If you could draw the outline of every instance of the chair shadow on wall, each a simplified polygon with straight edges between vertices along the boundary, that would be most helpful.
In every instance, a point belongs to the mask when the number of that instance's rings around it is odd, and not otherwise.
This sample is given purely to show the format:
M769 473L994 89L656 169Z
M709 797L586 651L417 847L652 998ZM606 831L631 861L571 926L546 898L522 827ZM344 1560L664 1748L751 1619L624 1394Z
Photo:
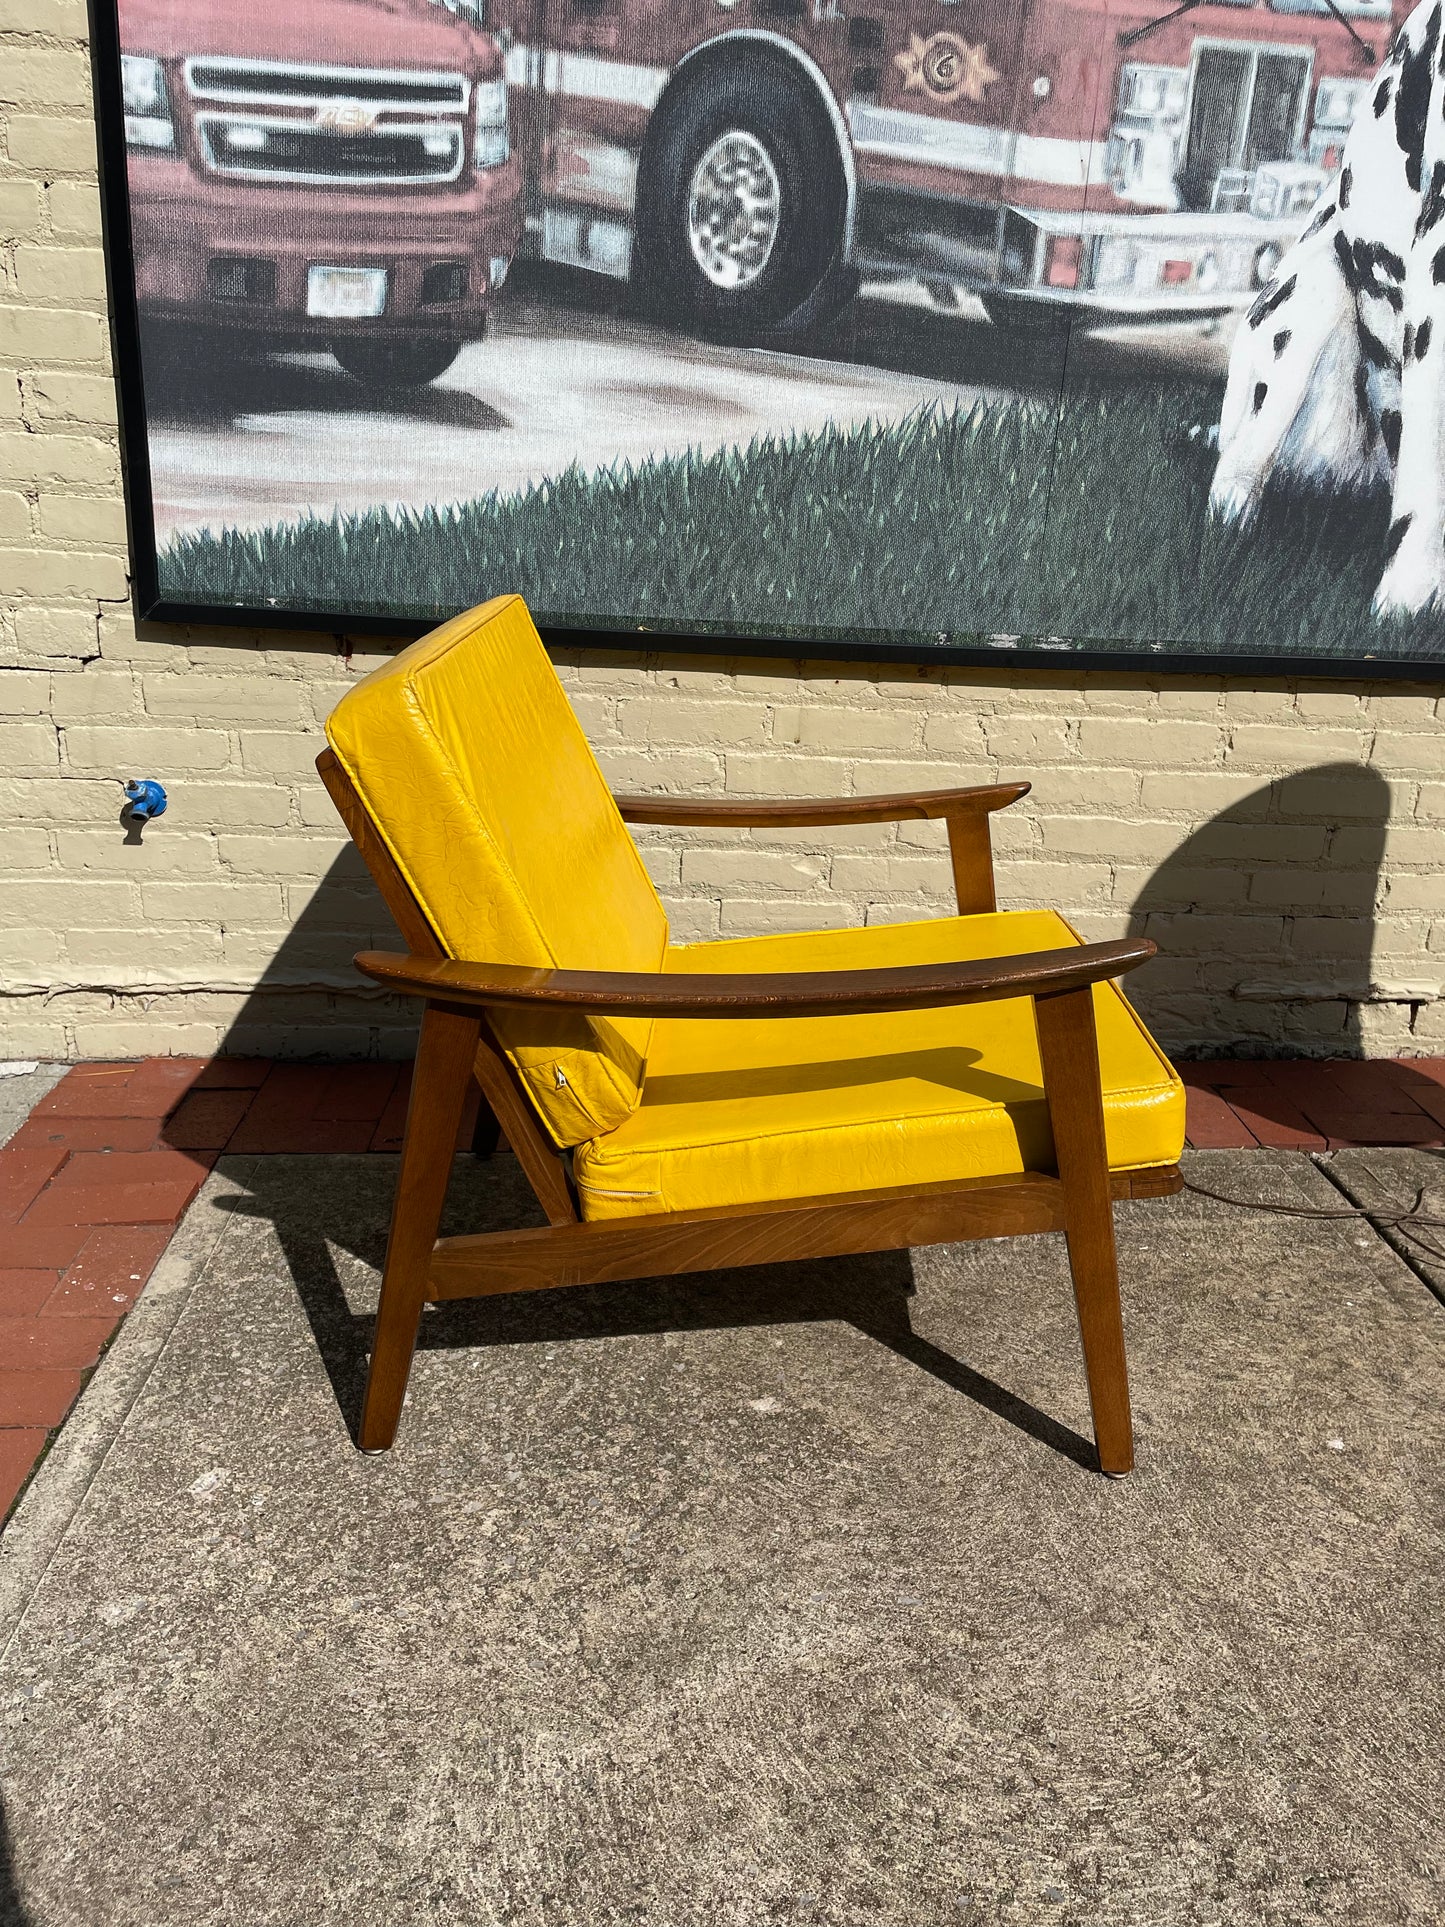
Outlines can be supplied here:
M1312 767L1260 785L1201 826L1149 877L1133 903L1129 928L1158 942L1160 956L1130 983L1130 994L1162 1045L1184 1057L1255 1059L1359 1059L1367 1046L1361 1014L1373 988L1375 917L1391 804L1389 783L1372 767L1341 763ZM1298 1128L1297 1079L1288 1063L1250 1081L1250 1107L1287 1131Z

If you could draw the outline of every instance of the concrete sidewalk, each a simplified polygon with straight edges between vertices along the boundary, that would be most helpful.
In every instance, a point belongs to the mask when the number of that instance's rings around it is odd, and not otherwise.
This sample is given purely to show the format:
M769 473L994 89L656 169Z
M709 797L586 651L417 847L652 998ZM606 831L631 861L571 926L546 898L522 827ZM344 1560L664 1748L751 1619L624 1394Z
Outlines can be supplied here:
M1087 1403L1060 1241L1037 1239L444 1307L428 1313L399 1448L365 1459L349 1443L394 1166L375 1156L230 1158L218 1165L0 1541L0 1762L11 1868L0 1876L0 1922L31 1927L371 1927L804 1927L1123 1927L1438 1922L1443 1917L1445 1309L1383 1236L1360 1221L1274 1215L1187 1195L1119 1212L1141 1468L1116 1484L1086 1470ZM1194 1180L1239 1198L1339 1211L1347 1200L1303 1153L1194 1153ZM1332 1168L1362 1202L1409 1204L1440 1166L1427 1152L1339 1152ZM458 1161L453 1228L522 1221L528 1209L513 1160Z

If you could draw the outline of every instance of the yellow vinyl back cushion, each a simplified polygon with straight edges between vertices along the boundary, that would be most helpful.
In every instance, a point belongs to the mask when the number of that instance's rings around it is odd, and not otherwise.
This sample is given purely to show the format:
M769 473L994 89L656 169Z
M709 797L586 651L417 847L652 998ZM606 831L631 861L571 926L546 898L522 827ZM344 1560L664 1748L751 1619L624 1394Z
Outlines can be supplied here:
M573 1164L586 1219L744 1205L1052 1169L1053 1156L1032 1000L1021 999L862 1016L658 1020L642 1105L619 1128L576 1149ZM1026 911L678 946L667 957L668 972L850 970L1000 957L1077 945L1079 935L1053 911ZM1107 1150L1114 1170L1175 1163L1183 1144L1186 1105L1181 1082L1117 986L1104 982L1093 989Z
M506 596L466 613L415 643L346 694L326 721L327 738L446 953L453 958L527 966L647 972L661 970L669 939L666 915L521 598ZM556 1144L567 1147L614 1128L637 1109L654 1025L651 1020L526 1011L494 1013L492 1023Z

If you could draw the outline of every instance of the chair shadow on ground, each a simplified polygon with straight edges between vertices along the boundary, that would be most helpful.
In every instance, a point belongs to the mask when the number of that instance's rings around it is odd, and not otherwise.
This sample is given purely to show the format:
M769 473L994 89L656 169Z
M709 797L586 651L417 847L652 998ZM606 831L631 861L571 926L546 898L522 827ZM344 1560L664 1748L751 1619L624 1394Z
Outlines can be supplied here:
M24 1905L15 1875L8 1825L3 1805L0 1805L0 1927L31 1927L31 1917Z
M1048 1448L1088 1470L1098 1469L1094 1443L914 1330L909 1309L915 1286L909 1252L891 1252L455 1301L429 1307L423 1314L417 1351L563 1343L654 1334L840 1320ZM225 1209L272 1222L341 1412L353 1438L357 1434L372 1332L372 1311L354 1309L334 1253L339 1249L378 1273L384 1258L393 1166L389 1162L364 1221L355 1209L356 1187L298 1184L292 1161L261 1158L244 1174L248 1194L219 1199ZM442 1227L444 1236L543 1222L515 1159L504 1153L490 1159L458 1157Z

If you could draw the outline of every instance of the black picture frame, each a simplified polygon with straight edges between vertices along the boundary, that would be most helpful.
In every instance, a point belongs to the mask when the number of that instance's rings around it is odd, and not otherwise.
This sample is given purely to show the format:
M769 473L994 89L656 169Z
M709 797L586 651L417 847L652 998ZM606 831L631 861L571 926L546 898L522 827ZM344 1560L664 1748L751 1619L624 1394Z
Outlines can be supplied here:
M1189 652L1181 647L1113 648L1087 642L976 638L935 644L858 641L830 634L811 637L695 627L674 629L644 622L622 628L540 622L543 641L558 654L582 649L780 660L795 664L801 674L812 663L860 663L880 668L915 666L1067 674L1080 672L1253 682L1264 679L1303 682L1374 681L1421 684L1445 683L1445 643L1438 661L1387 656L1317 657L1262 652L1222 655ZM100 198L134 615L137 622L178 628L271 629L322 635L414 639L446 620L274 606L249 607L173 601L162 595L159 578L128 185L128 159L121 102L121 45L117 0L89 0L93 98L98 147Z

